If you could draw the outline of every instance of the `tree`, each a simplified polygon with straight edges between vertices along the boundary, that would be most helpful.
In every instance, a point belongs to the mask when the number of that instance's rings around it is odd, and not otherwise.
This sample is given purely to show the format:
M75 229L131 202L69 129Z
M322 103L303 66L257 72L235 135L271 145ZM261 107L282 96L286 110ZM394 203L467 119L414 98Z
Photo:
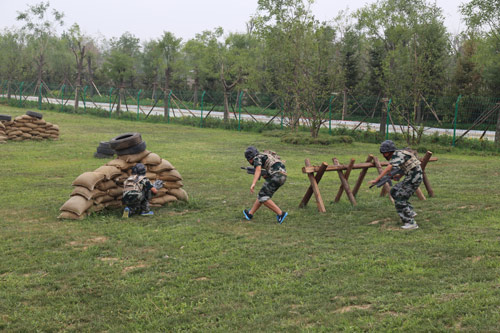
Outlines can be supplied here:
M13 31L5 30L3 34L0 37L0 54L0 76L8 81L7 86L7 98L10 99L12 91L10 82L15 79L18 78L21 73L24 53L25 48L22 41L22 34L17 31Z
M123 98L123 92L126 82L133 87L133 83L137 76L138 69L140 62L140 52L139 39L127 32L126 32L118 39L111 39L111 48L104 62L102 69L106 76L111 79L112 83L118 88L117 113L120 113L121 109L121 102Z
M25 23L21 30L26 33L27 38L32 46L31 50L37 73L37 87L41 84L44 71L46 64L46 54L53 36L55 35L55 27L58 25L62 26L64 24L63 19L64 14L52 8L52 20L50 19L48 11L50 6L50 2L40 2L39 4L33 5L29 5L27 10L23 12L18 12L17 20Z
M267 89L282 99L285 113L292 128L296 128L301 118L308 122L313 137L317 136L322 123L326 122L325 117L328 109L326 103L333 92L336 73L335 58L339 55L334 43L335 32L332 28L315 20L310 11L309 6L313 1L291 0L259 0L259 16L255 18L256 30L264 44L263 50L264 74Z
M380 78L384 93L393 99L392 110L399 110L400 117L407 122L408 128L407 139L408 143L415 138L418 143L422 132L418 131L416 139L414 130L410 136L410 128L417 129L412 123L420 123L424 117L420 108L422 96L442 91L445 80L445 61L449 52L449 42L440 8L423 0L384 0L365 7L358 11L357 15L360 27L364 30L370 40L377 43L381 42L385 49Z
M88 51L87 46L92 43L91 39L82 34L79 25L75 23L64 36L67 41L69 48L73 54L75 58L76 75L75 90L75 100L74 107L77 111L79 106L80 92L82 84L84 67L84 61Z
M160 68L164 74L164 92L165 96L169 93L170 89L170 84L172 76L180 50L182 39L180 38L176 38L172 33L168 32L164 32L162 37L158 41L157 45L159 58L159 62ZM164 114L166 118L168 113L168 99L164 97Z

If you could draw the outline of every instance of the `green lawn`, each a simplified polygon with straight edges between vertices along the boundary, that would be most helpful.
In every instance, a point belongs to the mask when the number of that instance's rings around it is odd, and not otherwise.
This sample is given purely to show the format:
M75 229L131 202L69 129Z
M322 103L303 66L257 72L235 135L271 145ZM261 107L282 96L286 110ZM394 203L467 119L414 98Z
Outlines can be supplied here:
M89 331L129 332L134 331L225 331L230 332L297 331L475 331L500 331L500 203L499 158L461 155L452 153L437 155L439 162L429 163L427 170L436 195L426 201L413 200L420 229L412 231L400 231L396 213L388 198L379 198L379 191L363 186L357 197L358 205L353 208L344 195L338 204L332 203L340 183L336 173L325 174L320 187L328 213L318 214L313 198L307 208L299 210L298 205L309 184L301 169L307 157L315 166L336 156L343 164L353 158L363 163L368 154L378 152L378 145L360 143L331 146L299 146L283 144L276 138L249 133L110 119L46 111L43 118L60 126L60 141L12 142L0 146L0 331L16 332ZM81 173L94 170L107 161L93 158L97 145L119 134L132 131L140 132L149 149L172 163L181 173L191 202L155 209L155 217L122 220L120 211L112 210L90 216L82 221L57 220L58 210L72 191L71 182ZM291 215L279 226L273 213L263 207L250 223L243 219L242 210L249 207L256 197L249 192L251 177L238 167L247 165L242 152L250 144L277 151L286 161L289 178L273 199ZM0 114L21 115L26 110L0 107ZM350 184L354 183L360 171L353 171ZM375 178L375 170L370 170L366 180Z

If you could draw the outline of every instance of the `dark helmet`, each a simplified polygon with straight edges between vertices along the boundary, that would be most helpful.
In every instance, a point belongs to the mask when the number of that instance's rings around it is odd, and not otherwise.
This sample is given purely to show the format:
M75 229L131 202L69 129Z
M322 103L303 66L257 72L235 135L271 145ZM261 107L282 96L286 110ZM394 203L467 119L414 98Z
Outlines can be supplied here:
M393 141L389 140L386 140L382 142L380 146L380 151L381 153L392 152L396 151L397 149Z
M137 163L133 168L132 166L132 174L139 175L145 175L146 173L146 169L145 165L141 163Z
M259 154L259 152L256 147L252 146L249 146L245 151L244 155L247 160L247 161L252 159Z

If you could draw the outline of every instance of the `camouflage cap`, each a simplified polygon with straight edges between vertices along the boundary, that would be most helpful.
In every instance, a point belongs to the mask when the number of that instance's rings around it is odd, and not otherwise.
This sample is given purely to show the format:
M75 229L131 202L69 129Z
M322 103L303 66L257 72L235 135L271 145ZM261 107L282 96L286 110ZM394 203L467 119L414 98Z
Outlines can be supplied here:
M393 141L389 140L386 140L382 142L380 146L380 151L381 153L392 152L396 151L397 149Z
M247 161L252 159L259 154L259 152L256 147L252 146L249 146L245 151L244 155L247 160Z

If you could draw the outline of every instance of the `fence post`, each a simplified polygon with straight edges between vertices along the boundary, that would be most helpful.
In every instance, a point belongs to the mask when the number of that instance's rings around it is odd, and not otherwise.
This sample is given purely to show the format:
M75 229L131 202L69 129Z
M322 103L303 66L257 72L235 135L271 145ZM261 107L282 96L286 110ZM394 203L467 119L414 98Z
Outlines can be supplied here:
M388 103L387 111L386 126L386 131L385 129L386 135L386 140L388 140L389 129L390 113L390 107L392 100L392 98L391 98Z
M204 97L206 93L206 91L203 91L201 98L201 109L200 124L200 128L204 127L203 126L203 105Z
M334 95L332 95L329 101L329 134L331 135L332 133L331 128L332 112L332 101L334 97Z
M38 99L39 104L38 109L41 110L42 108L42 84L40 84L39 87L39 101Z
M452 142L452 146L455 147L456 129L457 118L458 114L458 110L459 102L461 98L461 95L459 95L456 102L455 109L454 124L453 137Z
M238 127L238 131L241 131L241 102L244 92L242 90L239 96L239 110Z
M142 92L142 89L140 89L137 96L137 120L139 120L140 102L140 96Z
M87 84L84 88L83 93L83 99L84 109L84 113L86 113L86 92L88 87Z
M24 82L25 81L21 82L20 87L20 94L19 107L22 107L22 93Z
M173 92L174 91L170 90L168 98L168 104L167 109L168 107L167 114L167 123L169 123L170 119L170 115L169 117L170 112L171 96Z
M64 110L64 96L65 88L65 84L63 84L61 88L61 112L65 111Z
M111 98L113 90L113 87L111 87L109 93L109 118L111 118L112 109Z

